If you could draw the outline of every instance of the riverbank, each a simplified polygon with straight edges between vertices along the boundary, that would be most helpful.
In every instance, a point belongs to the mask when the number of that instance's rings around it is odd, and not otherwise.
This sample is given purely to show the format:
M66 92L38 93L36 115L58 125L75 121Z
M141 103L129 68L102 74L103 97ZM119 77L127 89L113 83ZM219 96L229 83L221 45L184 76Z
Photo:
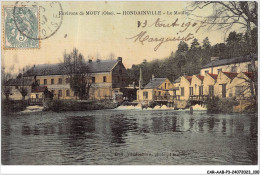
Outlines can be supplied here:
M205 103L206 103L207 111L210 113L257 113L257 104L254 100L250 99L246 100L225 99L221 99L217 97L214 97L210 99L207 99Z
M113 109L117 107L118 105L118 104L108 100L98 101L88 101L70 100L51 100L53 101L48 101L44 103L44 111L52 111L56 112L65 111L81 111L94 110L109 109Z
M25 110L28 105L28 101L16 100L2 100L2 105L1 103L2 110L2 114L7 114L11 113L18 112Z

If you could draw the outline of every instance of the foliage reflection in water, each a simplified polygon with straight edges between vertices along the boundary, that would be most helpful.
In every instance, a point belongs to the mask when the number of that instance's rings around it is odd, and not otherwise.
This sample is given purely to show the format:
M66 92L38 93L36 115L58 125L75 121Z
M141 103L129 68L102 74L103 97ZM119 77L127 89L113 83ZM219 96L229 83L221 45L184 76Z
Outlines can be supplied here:
M100 110L102 111L74 112L55 113L49 112L45 112L21 114L15 114L8 116L2 116L2 163L7 165L12 164L21 165L44 164L81 164L85 165L92 164L148 164L189 165L194 164L198 165L257 164L257 116L253 115L237 115L209 114L197 112L192 115L184 111L175 111L171 110L159 111L126 111Z

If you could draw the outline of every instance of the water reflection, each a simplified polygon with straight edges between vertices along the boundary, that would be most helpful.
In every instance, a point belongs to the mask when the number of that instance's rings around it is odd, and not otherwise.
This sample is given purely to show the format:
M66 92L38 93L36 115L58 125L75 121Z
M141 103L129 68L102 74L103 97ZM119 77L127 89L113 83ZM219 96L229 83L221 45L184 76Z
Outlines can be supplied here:
M3 119L2 128L2 155L6 156L1 160L7 164L100 164L119 163L118 157L114 157L113 151L122 152L135 152L160 151L181 150L183 156L189 152L189 157L181 157L181 164L205 164L209 163L208 159L212 162L212 151L215 154L225 155L222 161L226 164L257 164L257 117L246 115L242 116L225 115L217 115L197 114L191 115L184 113L179 114L175 112L159 112L147 111L145 112L109 111L105 114L100 111L95 113L90 112L87 114L80 112L70 115L55 112L55 119L52 114L45 114L44 118L40 115L31 115L10 119L12 120ZM131 164L134 159L140 164L146 164L146 159L137 159L132 157L124 158L124 162ZM162 157L149 160L155 164L161 164ZM244 154L239 155L236 145L246 149ZM39 151L43 152L42 158L35 160L37 158L29 155L39 154ZM177 159L169 159L166 164L178 164ZM22 157L29 157L23 160ZM233 155L238 155L234 159ZM10 154L11 149L14 153ZM27 147L32 149L23 149ZM48 153L48 157L44 156Z
M227 125L226 119L223 119L222 124L222 132L224 136L226 133L226 123Z

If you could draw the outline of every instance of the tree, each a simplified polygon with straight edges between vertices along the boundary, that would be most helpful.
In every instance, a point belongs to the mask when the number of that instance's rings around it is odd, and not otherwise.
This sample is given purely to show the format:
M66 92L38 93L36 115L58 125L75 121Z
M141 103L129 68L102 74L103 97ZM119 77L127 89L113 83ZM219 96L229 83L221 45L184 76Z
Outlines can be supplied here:
M5 96L7 101L8 99L9 101L9 97L11 93L11 88L12 87L8 86L8 80L11 79L11 74L5 71L5 67L2 67L2 76L1 74L2 82L2 92Z
M253 40L253 35L252 28L258 28L258 1L213 1L205 2L199 1L192 3L191 13L193 13L197 10L205 8L209 6L212 6L214 10L212 15L206 16L196 16L200 18L204 18L203 21L206 20L205 23L209 24L209 29L215 27L226 32L236 25L241 29L245 29L248 38L247 41L248 48L248 52L250 56L254 77L253 83L256 94L255 97L257 103L257 98L258 86L257 82L258 78L258 75L255 63Z
M22 96L22 100L24 101L26 96L28 95L28 89L26 87L22 86L21 85L18 89Z
M202 49L203 47L203 49L208 50L211 48L211 45L208 37L206 37L203 41Z
M22 82L21 86L18 87L18 89L22 96L22 100L24 101L26 96L28 95L28 90L25 86L24 82L25 80L23 76L25 69L23 69L23 73L19 73L17 77L17 79L21 80L21 84Z
M69 79L70 86L71 88L79 99L88 99L89 97L89 92L91 85L91 78L89 72L89 70L82 54L78 52L78 49L74 48L72 52L69 54L64 53L64 62L61 64L64 69L66 74L68 75Z
M189 48L187 43L183 41L181 41L178 46L178 48L176 52L178 54L184 53L187 52Z
M197 39L195 37L192 43L191 44L190 50L191 48L191 50L200 48L200 45Z
M189 49L188 44L186 42L182 41L181 41L178 46L178 48L176 52L175 63L177 71L177 76L175 78L179 77L182 73L184 73L183 67L186 63L187 59L187 53Z
M116 58L115 54L113 53L111 53L109 54L107 59L110 60L112 60Z

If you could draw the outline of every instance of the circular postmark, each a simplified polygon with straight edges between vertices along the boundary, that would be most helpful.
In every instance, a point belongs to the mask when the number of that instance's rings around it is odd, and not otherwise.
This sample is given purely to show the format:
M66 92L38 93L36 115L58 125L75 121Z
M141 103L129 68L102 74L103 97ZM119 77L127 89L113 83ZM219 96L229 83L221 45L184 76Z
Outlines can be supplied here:
M13 11L13 16L14 22L18 31L23 35L28 38L35 40L41 40L49 38L55 34L59 29L60 28L62 23L63 17L59 12L63 12L62 9L61 3L56 1L44 1L46 2L40 1L37 2L33 1L18 1L17 3L16 1Z

